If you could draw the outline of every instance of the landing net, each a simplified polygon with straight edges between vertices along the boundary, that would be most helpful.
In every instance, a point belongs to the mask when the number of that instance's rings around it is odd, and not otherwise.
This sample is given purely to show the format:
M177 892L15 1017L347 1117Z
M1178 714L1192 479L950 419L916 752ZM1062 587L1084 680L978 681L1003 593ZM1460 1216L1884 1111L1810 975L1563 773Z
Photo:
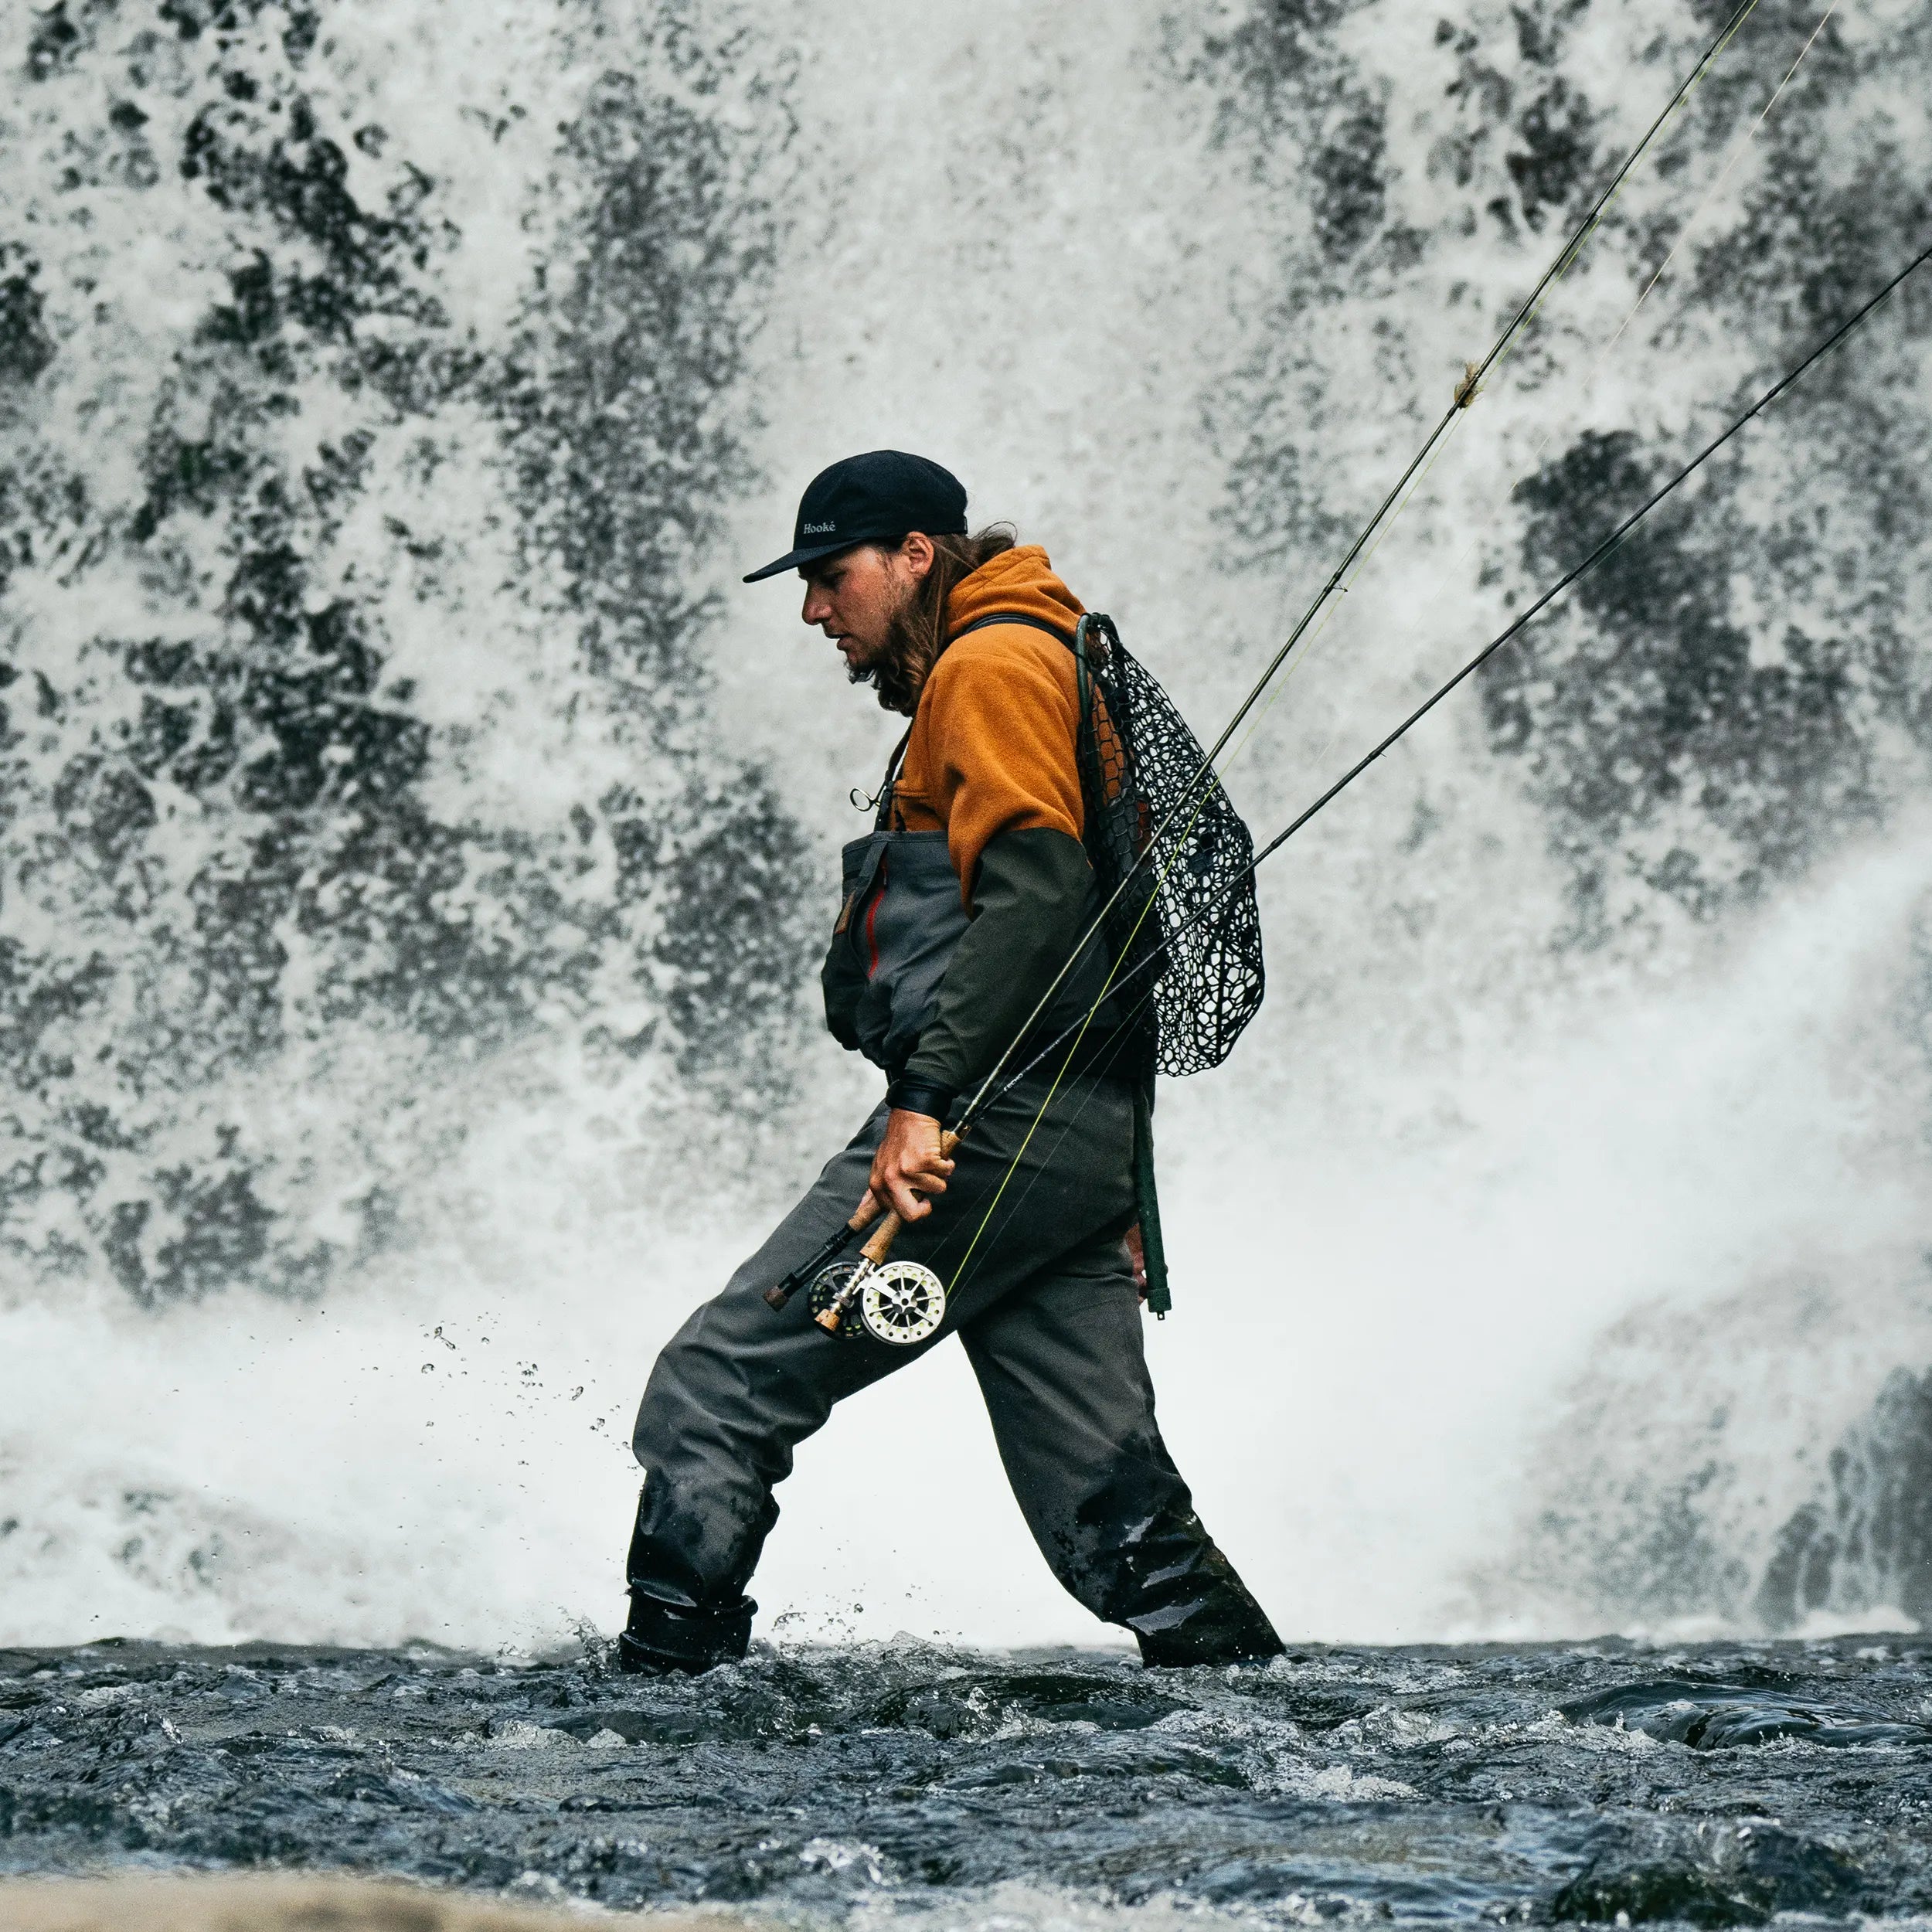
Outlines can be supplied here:
M1077 649L1083 683L1080 750L1088 852L1107 909L1102 923L1117 979L1132 975L1154 992L1136 1022L1143 1064L1168 1076L1187 1075L1219 1065L1260 1005L1265 982L1252 839L1192 733L1157 680L1125 648L1110 618L1096 614L1083 623Z

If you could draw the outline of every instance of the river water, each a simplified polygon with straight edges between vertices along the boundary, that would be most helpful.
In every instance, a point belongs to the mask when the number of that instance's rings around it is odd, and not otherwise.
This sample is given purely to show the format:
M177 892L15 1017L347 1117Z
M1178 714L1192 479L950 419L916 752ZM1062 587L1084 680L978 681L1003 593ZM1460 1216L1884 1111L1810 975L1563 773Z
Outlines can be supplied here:
M880 1646L760 1651L698 1680L647 1683L611 1674L594 1643L573 1659L519 1663L424 1651L104 1646L0 1657L0 1872L301 1864L620 1908L705 1901L784 1923L1021 1928L1386 1923L1849 1923L1932 1912L1932 1652L1910 1641L1301 1648L1262 1668L1150 1672L1120 1654L1060 1649L995 1656L904 1641Z

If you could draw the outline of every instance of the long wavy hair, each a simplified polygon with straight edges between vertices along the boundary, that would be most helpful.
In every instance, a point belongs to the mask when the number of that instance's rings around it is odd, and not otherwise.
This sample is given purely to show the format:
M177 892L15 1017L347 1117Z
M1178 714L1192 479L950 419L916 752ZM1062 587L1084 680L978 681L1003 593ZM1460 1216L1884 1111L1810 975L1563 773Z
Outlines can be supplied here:
M888 648L879 662L854 679L874 684L882 707L909 716L915 711L923 686L947 644L947 604L957 585L993 558L1015 546L1018 532L1010 523L994 523L973 534L930 536L934 551L934 564L903 609L894 616L888 634Z

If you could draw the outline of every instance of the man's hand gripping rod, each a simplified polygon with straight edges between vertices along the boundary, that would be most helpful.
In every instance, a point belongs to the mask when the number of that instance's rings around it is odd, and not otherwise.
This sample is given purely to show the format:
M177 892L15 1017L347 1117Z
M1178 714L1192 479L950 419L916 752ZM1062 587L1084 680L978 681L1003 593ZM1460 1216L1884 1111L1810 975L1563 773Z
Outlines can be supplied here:
M781 1310L799 1289L810 1283L815 1291L815 1321L832 1335L850 1332L847 1325L853 1308L859 1308L866 1327L878 1338L903 1345L925 1338L944 1319L944 1290L930 1271L907 1263L887 1272L888 1257L904 1223L896 1210L888 1213L863 1247L856 1267L835 1268L835 1259L852 1236L862 1233L879 1216L881 1203L870 1191L848 1221L816 1250L764 1294L769 1305ZM950 1159L963 1135L959 1131L943 1132L940 1148L941 1157ZM868 1289L873 1291L872 1303L884 1302L883 1314L866 1301ZM826 1279L835 1273L845 1277L835 1282ZM920 1305L912 1307L907 1290Z

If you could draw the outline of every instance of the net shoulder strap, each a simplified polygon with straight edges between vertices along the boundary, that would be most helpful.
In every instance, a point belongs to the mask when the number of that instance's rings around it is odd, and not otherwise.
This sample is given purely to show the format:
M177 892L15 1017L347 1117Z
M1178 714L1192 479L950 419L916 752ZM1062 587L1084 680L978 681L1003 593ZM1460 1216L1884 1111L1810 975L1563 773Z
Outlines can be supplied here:
M1055 638L1073 652L1077 664L1079 727L1082 740L1090 740L1093 733L1091 683L1085 643L1086 634L1090 626L1111 631L1111 621L1088 614L1081 615L1070 631L1032 614L993 611L962 627L949 643L978 630L1003 624L1019 624L1036 629Z
M883 783L871 803L876 807L875 826L876 829L889 829L896 785L911 733L910 726L890 757ZM1015 612L995 612L964 626L951 641L972 631L998 624L1017 624L1041 630L1071 647L1073 641L1066 632L1046 621L1030 614ZM862 795L854 793L855 801Z
M1040 630L1071 646L1071 633L1044 619L1032 614L1013 612L995 612L982 617L962 627L949 643L978 630L1002 624L1019 624Z

